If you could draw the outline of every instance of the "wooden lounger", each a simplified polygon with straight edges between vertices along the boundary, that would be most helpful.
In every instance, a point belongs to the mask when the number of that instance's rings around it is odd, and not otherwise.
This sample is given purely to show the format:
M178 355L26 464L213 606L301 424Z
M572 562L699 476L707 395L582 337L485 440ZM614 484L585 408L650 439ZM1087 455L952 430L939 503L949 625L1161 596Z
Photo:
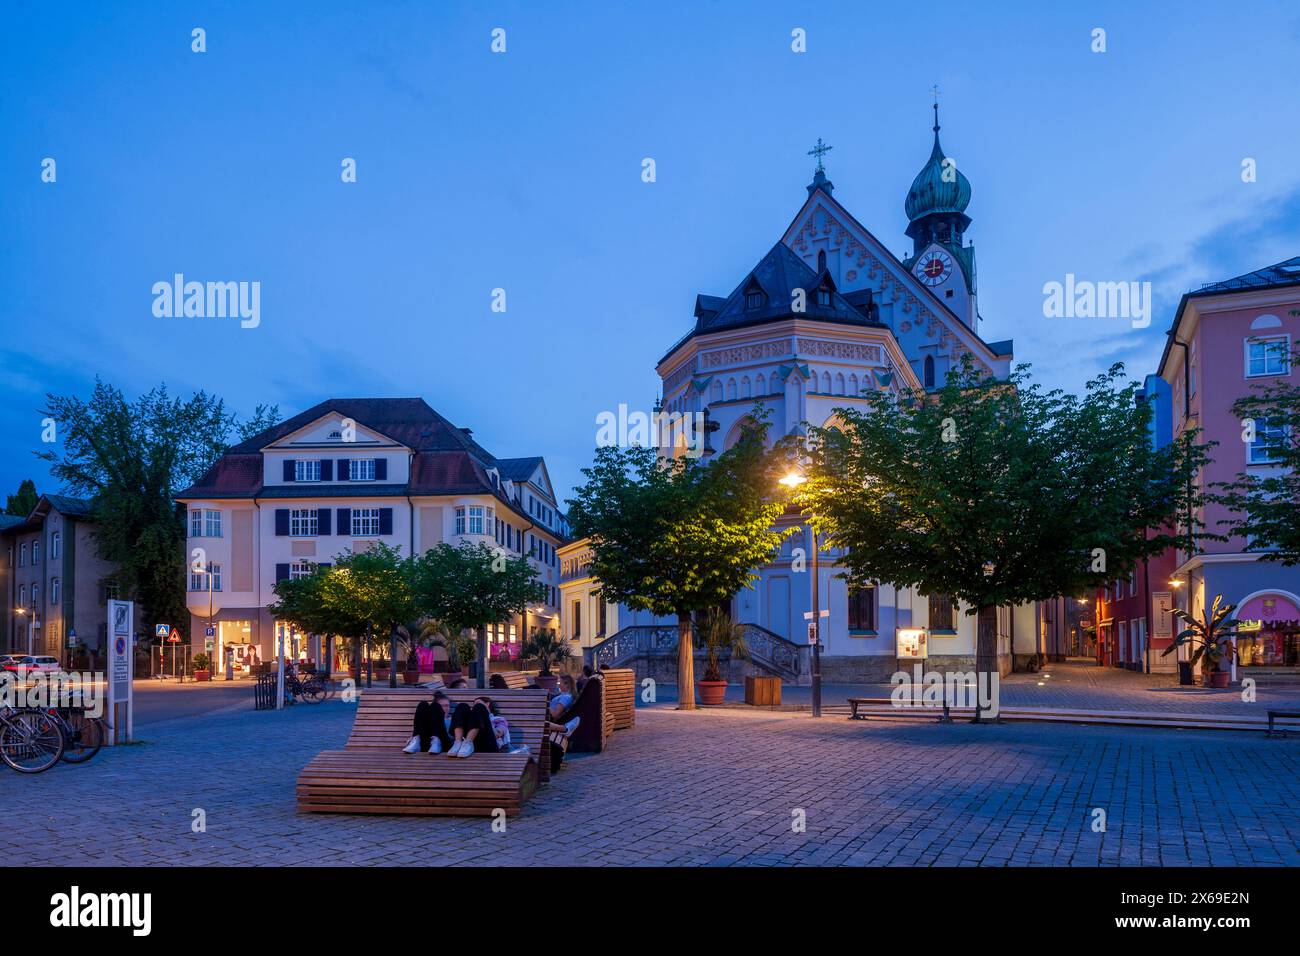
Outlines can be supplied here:
M510 726L512 743L528 745L529 754L476 754L466 759L424 753L408 754L401 752L410 738L415 706L432 695L427 689L370 690L361 693L352 732L343 750L323 751L300 772L297 785L298 810L306 812L449 815L490 815L499 808L509 816L517 815L540 783L549 779L549 760L541 760L546 712L546 691L539 689L481 691L475 690L444 691L453 705L485 695L493 699Z
M606 747L613 732L613 717L610 709L603 676L597 674L587 680L563 719L580 718L580 724L570 736L568 750L575 752L599 753Z
M522 672L514 671L507 672L498 672L491 675L491 677L495 677L499 676L505 682L507 689L523 689L530 686L530 682L528 676Z

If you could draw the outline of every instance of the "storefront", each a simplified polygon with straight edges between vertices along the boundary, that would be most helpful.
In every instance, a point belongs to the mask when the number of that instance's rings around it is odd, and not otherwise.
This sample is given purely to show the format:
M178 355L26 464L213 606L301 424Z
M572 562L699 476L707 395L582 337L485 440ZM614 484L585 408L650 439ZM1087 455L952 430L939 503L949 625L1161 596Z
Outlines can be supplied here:
M252 640L252 622L248 620L223 621L217 622L218 638L216 650L217 674L223 676L229 674L236 678L249 677L254 666L262 659L259 650Z
M1300 610L1295 599L1288 595L1267 592L1250 596L1240 604L1235 615L1238 624L1237 651L1237 666L1246 676L1253 672L1300 672Z

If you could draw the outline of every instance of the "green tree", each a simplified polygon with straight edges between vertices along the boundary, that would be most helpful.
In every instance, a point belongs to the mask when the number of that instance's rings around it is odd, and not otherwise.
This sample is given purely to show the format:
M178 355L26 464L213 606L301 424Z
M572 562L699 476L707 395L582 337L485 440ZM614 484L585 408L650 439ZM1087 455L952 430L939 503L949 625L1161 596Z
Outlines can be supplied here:
M34 483L31 479L24 479L20 484L16 494L7 495L6 514L26 518L35 507L39 500L39 496Z
M980 374L968 360L951 372L938 392L871 393L864 408L836 409L842 425L811 430L811 476L796 498L831 547L847 548L845 577L855 587L881 582L957 598L969 606L977 621L977 673L990 674L996 669L997 607L1081 593L1128 574L1140 560L1180 542L1186 547L1201 500L1192 480L1206 455L1193 433L1157 451L1148 434L1149 407L1135 401L1136 383L1123 384L1121 365L1090 381L1082 397L1033 385L1023 365L1004 383ZM1182 519L1182 539L1165 530Z
M187 633L189 620L185 598L186 569L184 509L175 503L175 495L200 477L228 447L228 437L240 424L219 399L200 390L186 400L172 396L162 384L131 402L117 389L97 379L89 399L48 394L42 414L56 420L62 448L37 454L50 464L50 472L73 494L91 498L97 548L104 559L117 563L116 582L141 605L141 618L147 626L159 622L171 623ZM246 427L261 427L279 412L262 406Z
M504 550L492 548L485 544L462 541L457 547L441 542L415 560L415 588L422 611L446 625L453 634L472 629L477 635L478 687L486 687L487 659L487 626L524 612L529 604L545 602L547 589L540 581L537 573L525 557L510 557Z
M1261 552L1261 559L1289 566L1300 564L1300 386L1283 377L1252 389L1253 393L1234 402L1233 413L1260 438L1268 437L1269 459L1278 466L1265 472L1240 473L1235 481L1223 485L1222 502L1232 510L1228 518L1218 524L1225 534L1244 537L1249 541L1248 550ZM1300 367L1300 345L1290 358L1291 368Z
M362 552L343 554L325 576L325 604L331 614L356 622L365 621L377 632L388 632L390 643L390 688L397 685L398 644L402 629L426 612L416 589L418 564L416 559L402 556L400 547L391 547L381 542Z
M582 470L586 480L568 503L570 524L575 536L589 538L593 549L592 576L600 580L604 599L663 616L677 616L679 708L694 709L694 676L692 614L716 607L756 580L756 568L772 559L783 538L797 529L778 530L772 526L785 509L775 495L775 477L765 445L765 426L760 423L745 429L735 445L708 463L692 457L660 458L652 448L598 448L593 465Z

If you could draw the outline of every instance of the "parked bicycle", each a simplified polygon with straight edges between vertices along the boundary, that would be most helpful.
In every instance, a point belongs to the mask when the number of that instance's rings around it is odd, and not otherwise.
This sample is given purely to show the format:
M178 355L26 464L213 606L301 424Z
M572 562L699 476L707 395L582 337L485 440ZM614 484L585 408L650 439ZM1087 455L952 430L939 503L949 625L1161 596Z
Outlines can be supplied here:
M65 751L67 742L61 721L40 709L16 709L5 707L0 712L0 758L11 768L22 773L39 773L49 769L59 762Z
M292 703L298 698L310 703L318 703L327 699L333 693L328 680L323 674L313 673L300 677L295 667L288 667L285 673L285 693L286 703Z
M61 759L71 763L86 762L98 753L102 746L106 735L104 725L101 719L87 715L82 705L47 709L46 713L58 720L65 739L65 747Z

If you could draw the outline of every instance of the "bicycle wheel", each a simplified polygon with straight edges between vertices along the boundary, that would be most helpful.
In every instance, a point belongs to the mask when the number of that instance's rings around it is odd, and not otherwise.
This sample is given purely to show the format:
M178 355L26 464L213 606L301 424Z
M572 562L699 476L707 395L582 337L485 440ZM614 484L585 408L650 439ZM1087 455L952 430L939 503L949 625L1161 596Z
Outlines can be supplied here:
M67 742L62 756L63 760L72 763L84 762L92 758L101 748L104 738L104 730L102 722L97 718L85 716L84 712L72 711L65 719L65 724L69 732Z
M326 692L320 681L316 680L309 680L303 684L301 691L303 698L310 703L319 703L326 699Z
M0 732L0 756L8 766L21 773L38 773L46 770L58 763L64 751L66 743L59 721L40 711L23 711L15 714L5 721Z

